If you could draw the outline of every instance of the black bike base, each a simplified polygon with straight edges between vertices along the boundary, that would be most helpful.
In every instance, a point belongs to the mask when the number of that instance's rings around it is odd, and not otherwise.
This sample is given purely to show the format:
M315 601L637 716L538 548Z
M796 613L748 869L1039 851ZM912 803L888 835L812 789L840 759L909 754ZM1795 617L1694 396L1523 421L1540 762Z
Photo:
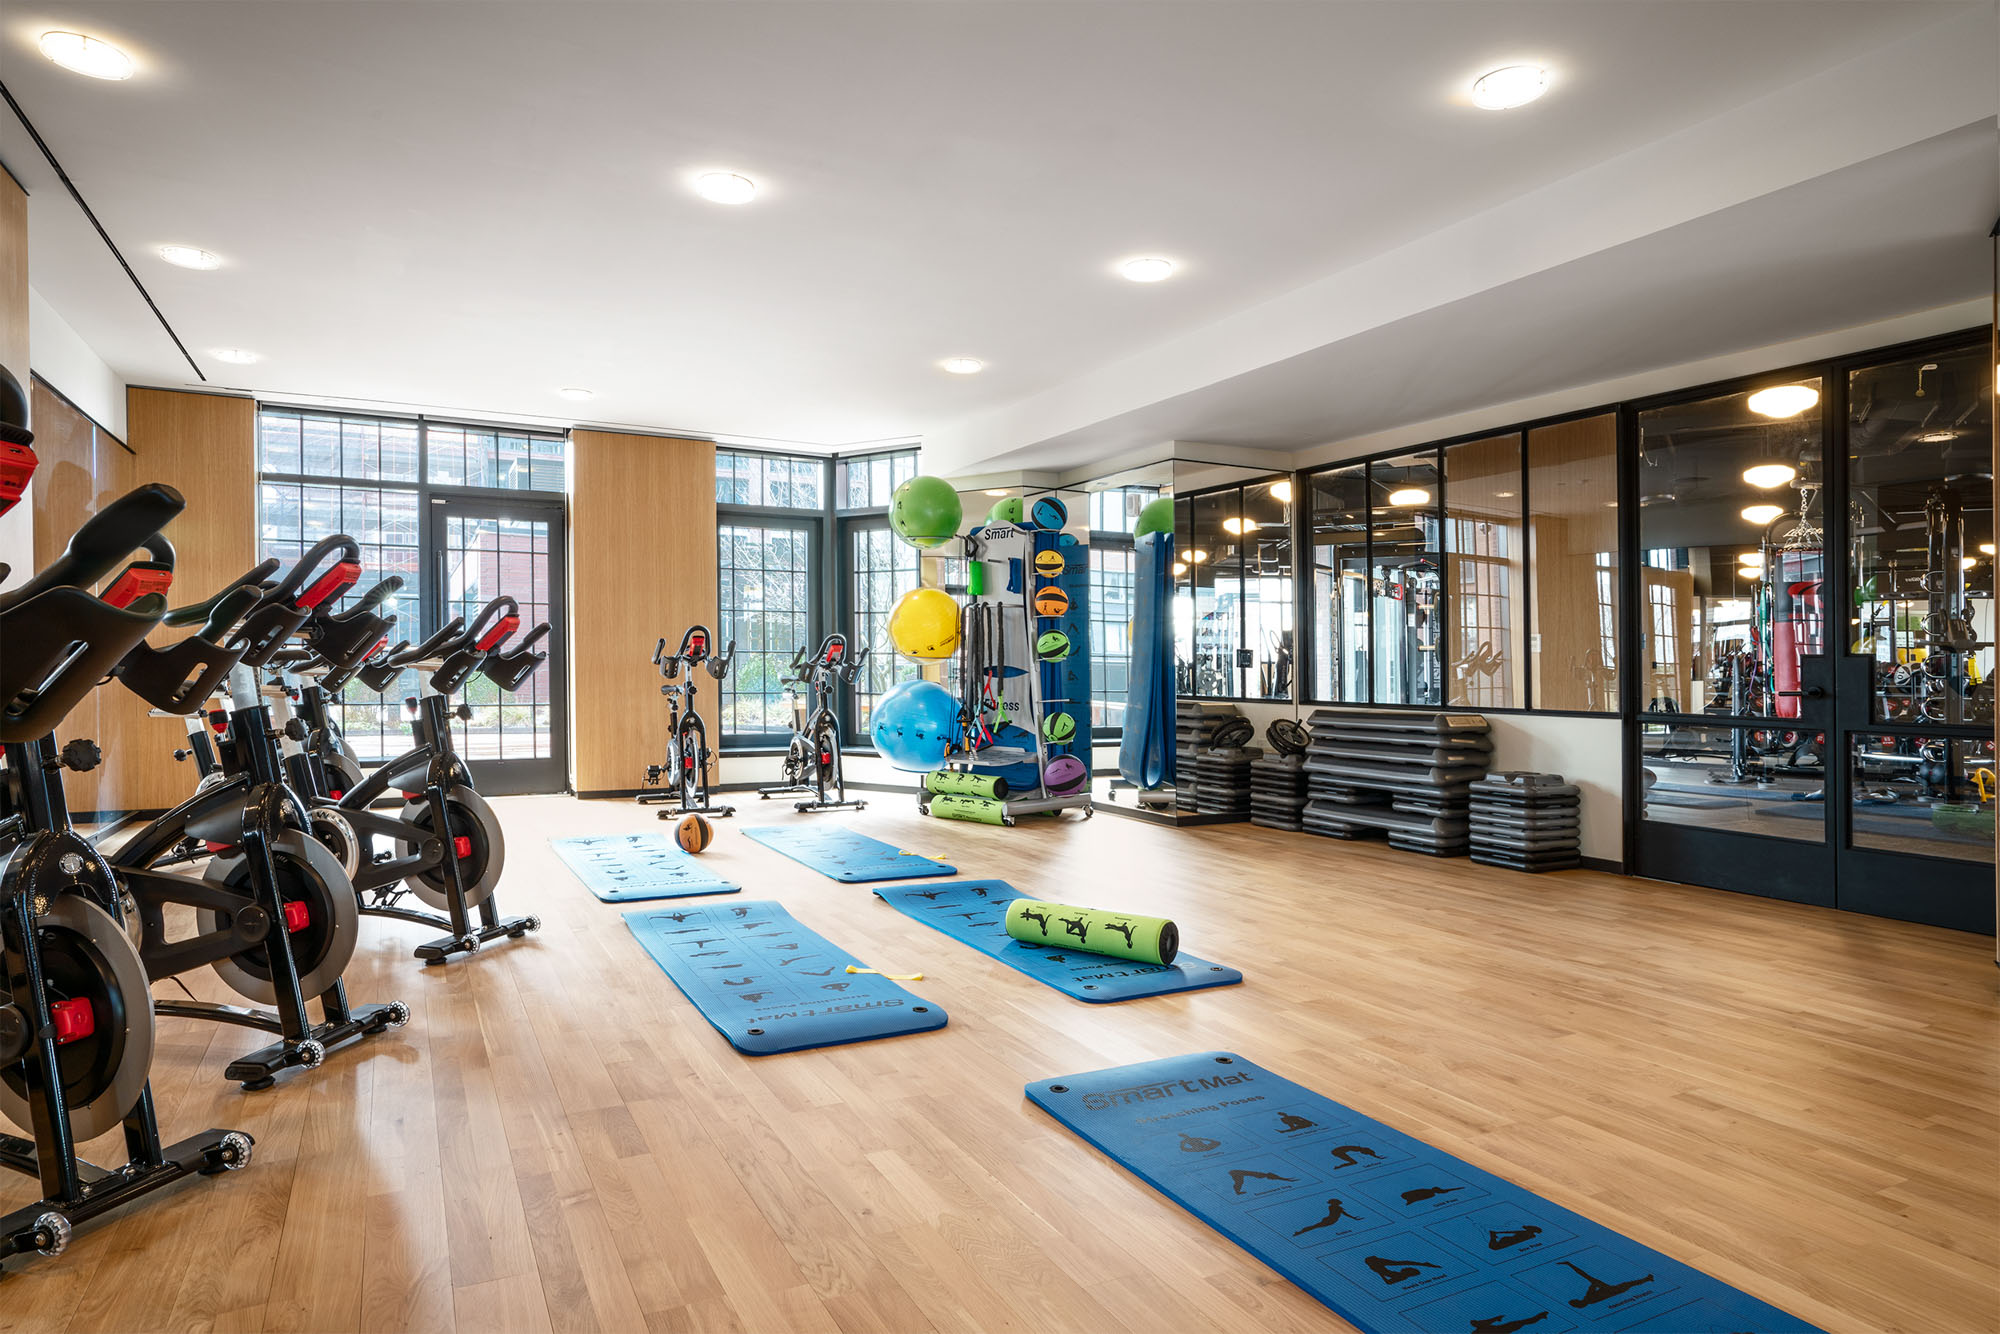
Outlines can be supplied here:
M19 1255L59 1251L69 1236L47 1237L43 1219L53 1212L70 1229L192 1175L211 1175L230 1169L224 1142L234 1136L246 1147L253 1142L248 1134L213 1128L164 1149L160 1164L131 1163L117 1170L106 1170L79 1163L84 1173L84 1184L78 1198L67 1200L43 1199L0 1217L0 1261ZM9 1135L0 1135L0 1165L35 1177L38 1173L36 1149L33 1142Z
M687 815L696 814L720 818L733 815L736 808L732 805L710 805L677 808L658 812L657 818L664 820L674 820Z
M260 1091L273 1085L278 1074L289 1068L316 1068L332 1050L407 1022L408 1010L399 1002L358 1007L346 1019L313 1024L298 1040L286 1039L234 1059L225 1070L225 1078L241 1083L246 1091ZM283 1019L275 1012L201 1001L155 1001L155 1015L198 1019L247 1027L282 1035L284 1031Z
M423 960L427 966L442 964L455 955L476 953L482 945L502 938L520 939L530 932L539 930L542 924L539 916L533 915L502 919L476 928L464 936L451 933L452 923L448 917L387 904L363 905L359 910L362 914L386 917L428 927L445 929L447 934L415 948L414 957Z
M867 802L861 799L827 800L814 799L793 803L795 810L804 813L846 809L859 810L865 809ZM816 789L810 784L799 784L757 789L761 799L794 795L802 793L813 793Z

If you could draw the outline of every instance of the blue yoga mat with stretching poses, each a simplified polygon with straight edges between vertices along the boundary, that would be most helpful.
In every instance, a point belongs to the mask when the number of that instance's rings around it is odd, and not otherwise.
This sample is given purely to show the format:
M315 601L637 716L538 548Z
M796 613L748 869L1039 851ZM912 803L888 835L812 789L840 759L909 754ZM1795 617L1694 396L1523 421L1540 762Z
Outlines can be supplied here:
M1144 790L1174 783L1176 776L1174 675L1168 635L1172 624L1170 567L1173 559L1173 534L1155 532L1135 538L1134 609L1125 721L1120 744L1119 765L1121 776Z
M603 901L615 903L741 892L741 886L718 877L664 836L652 834L623 834L550 839L551 846L590 892Z
M956 875L955 867L847 829L825 826L754 826L743 831L750 839L841 882L852 883Z
M879 975L846 971L862 962L796 921L775 901L747 902L634 910L623 915L634 936L707 1020L741 1052L760 1055L876 1039L942 1028L948 1022L945 1010Z
M1206 1052L1035 1082L1025 1090L1031 1100L1104 1153L1369 1334L1566 1334L1570 1331L1630 1331L1634 1334L1792 1334L1816 1328L1697 1270L1228 1052Z
M1112 1002L1241 983L1240 971L1181 952L1170 967L1093 953L1046 947L1013 939L1005 930L1004 918L1009 900L1028 896L1002 880L981 880L898 888L878 888L873 892L894 908L1074 998L1091 1002Z

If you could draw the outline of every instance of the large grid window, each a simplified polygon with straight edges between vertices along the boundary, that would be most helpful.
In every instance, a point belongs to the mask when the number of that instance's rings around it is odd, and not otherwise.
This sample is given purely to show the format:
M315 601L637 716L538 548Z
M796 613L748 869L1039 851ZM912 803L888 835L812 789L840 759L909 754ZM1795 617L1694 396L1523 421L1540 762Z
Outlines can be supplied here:
M901 540L883 524L873 523L851 527L848 533L849 592L853 626L850 642L857 649L865 646L870 653L854 684L853 732L866 736L875 702L895 684L918 677L918 664L897 654L887 629L890 615L899 598L919 586L919 551Z
M1131 657L1131 627L1134 610L1135 554L1132 547L1094 541L1089 550L1089 623L1091 667L1091 720L1093 732L1121 732L1126 711Z
M880 453L843 459L838 462L837 494L840 508L846 510L887 508L896 486L916 475L917 450Z
M355 595L390 575L402 576L404 587L390 605L398 615L394 635L412 640L453 614L475 614L486 598L504 590L522 603L524 627L547 617L550 592L523 569L504 569L520 536L489 520L490 532L440 533L454 590L450 609L433 619L427 606L422 553L424 509L433 485L560 492L564 487L567 443L558 435L264 405L258 414L259 556L291 564L320 539L343 532L360 547L363 575ZM460 738L469 759L525 758L549 754L552 719L550 672L540 671L515 698L474 702L475 718ZM345 737L364 763L378 762L409 748L402 700L419 689L415 673L406 672L380 695L353 681L333 705ZM547 532L537 563L530 533L526 555L547 574Z
M718 450L716 456L716 501L720 506L820 510L825 503L826 460L803 456L770 454L737 450Z
M798 647L811 641L813 626L813 530L804 523L724 521L718 528L720 626L716 630L722 644L736 643L733 667L719 688L722 734L738 738L775 737L788 733L794 714L786 695L787 669Z

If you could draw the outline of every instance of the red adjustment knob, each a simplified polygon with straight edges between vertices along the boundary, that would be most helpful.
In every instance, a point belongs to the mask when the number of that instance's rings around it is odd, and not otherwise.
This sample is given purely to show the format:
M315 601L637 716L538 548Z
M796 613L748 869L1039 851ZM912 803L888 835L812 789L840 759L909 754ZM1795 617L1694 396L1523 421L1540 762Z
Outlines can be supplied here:
M311 914L307 904L300 901L287 901L284 906L284 916L286 927L289 933L296 933L305 929L311 924Z
M223 853L229 850L232 845L208 840L205 844L207 851L211 853Z
M458 858L467 858L471 856L473 851L471 838L466 835L454 836L453 842L454 852Z
M334 800L339 800L345 796L344 790L332 790L329 795Z
M92 1036L95 1031L94 1010L87 999L72 999L51 1003L50 1010L57 1045L64 1045Z

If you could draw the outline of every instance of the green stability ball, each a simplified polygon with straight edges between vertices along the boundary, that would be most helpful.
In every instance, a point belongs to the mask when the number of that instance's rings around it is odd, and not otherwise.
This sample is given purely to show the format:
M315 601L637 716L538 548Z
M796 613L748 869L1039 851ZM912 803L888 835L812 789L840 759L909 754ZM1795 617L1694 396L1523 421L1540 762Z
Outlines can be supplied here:
M1156 532L1172 533L1174 526L1174 503L1172 497L1160 497L1150 502L1142 508L1135 522L1134 535L1141 536Z
M1026 521L1025 506L1022 498L1016 496L999 499L991 508L987 517L988 523L993 524L1023 525Z
M961 502L955 489L942 478L917 475L897 486L892 495L889 515L890 527L907 543L922 549L935 548L956 536L963 516Z

